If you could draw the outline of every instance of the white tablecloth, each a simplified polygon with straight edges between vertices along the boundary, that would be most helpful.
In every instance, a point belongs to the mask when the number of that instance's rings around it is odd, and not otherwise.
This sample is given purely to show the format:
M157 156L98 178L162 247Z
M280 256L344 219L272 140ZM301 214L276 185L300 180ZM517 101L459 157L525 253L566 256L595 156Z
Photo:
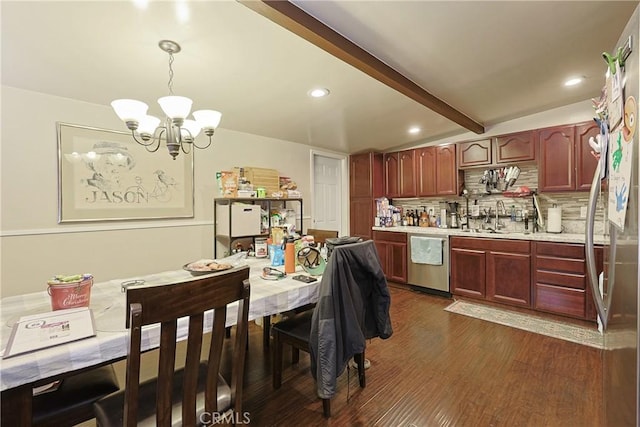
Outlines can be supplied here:
M98 335L94 337L9 358L0 360L0 391L86 367L124 358L127 352L128 332L125 327L126 305L126 294L121 291L121 283L126 280L139 279L145 280L145 285L163 285L195 279L190 273L184 270L174 270L146 276L113 280L94 284L91 291L91 307L93 311ZM261 278L262 268L270 263L265 259L249 259L251 292L249 311L249 319L253 320L265 316L284 312L316 301L320 280L309 284L291 279L292 274L278 281L265 280ZM50 311L50 298L46 291L4 298L0 302L0 345L4 350L11 332L11 326L20 316ZM143 329L143 349L149 349L158 347L160 326ZM226 325L230 326L235 324L237 316L237 304L228 309ZM178 340L185 340L187 331L187 320L179 323ZM211 326L212 315L207 318L209 331Z

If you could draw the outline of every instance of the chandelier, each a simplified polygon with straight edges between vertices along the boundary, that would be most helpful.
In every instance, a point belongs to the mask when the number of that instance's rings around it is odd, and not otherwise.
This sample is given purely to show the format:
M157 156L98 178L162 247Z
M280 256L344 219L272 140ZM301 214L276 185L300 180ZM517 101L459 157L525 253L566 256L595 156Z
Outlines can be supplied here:
M186 155L192 150L191 145L201 150L211 146L213 133L220 123L222 113L212 110L201 110L192 112L195 120L187 119L192 105L192 100L186 97L173 95L173 71L172 64L174 60L173 54L180 52L181 48L179 44L170 40L160 40L159 45L160 49L169 54L169 77L168 86L170 95L157 99L166 117L163 124L159 118L147 114L148 105L141 101L130 99L115 99L111 104L115 112L131 131L133 139L149 151L154 152L158 150L162 141L165 141L170 155L175 159L181 149ZM208 143L203 146L196 145L195 138L202 131L209 139Z

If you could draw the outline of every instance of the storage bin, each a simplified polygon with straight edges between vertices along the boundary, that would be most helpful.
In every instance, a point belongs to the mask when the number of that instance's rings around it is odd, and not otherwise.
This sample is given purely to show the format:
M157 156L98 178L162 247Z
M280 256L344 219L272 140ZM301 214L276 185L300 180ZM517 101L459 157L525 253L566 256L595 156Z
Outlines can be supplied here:
M238 203L233 203L229 205L220 205L217 207L216 226L216 231L217 235L222 235L234 237L247 236L251 236L261 234L261 205L250 205Z

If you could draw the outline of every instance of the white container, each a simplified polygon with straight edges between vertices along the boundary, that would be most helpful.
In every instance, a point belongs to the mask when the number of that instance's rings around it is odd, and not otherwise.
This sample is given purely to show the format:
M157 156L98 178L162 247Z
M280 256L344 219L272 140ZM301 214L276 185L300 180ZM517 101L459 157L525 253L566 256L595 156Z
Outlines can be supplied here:
M261 205L249 205L238 203L231 203L231 205L221 205L217 206L216 222L216 231L217 235L221 235L234 237L260 235L261 233Z

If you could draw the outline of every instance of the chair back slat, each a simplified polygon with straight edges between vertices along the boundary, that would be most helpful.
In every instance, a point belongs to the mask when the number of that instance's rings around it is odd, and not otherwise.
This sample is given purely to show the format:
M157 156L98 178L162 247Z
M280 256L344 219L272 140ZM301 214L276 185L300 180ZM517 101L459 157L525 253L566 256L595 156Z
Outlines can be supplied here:
M197 387L202 345L204 318L203 313L189 317L189 334L185 361L183 385L182 386L183 391L182 418L183 425L196 425L196 405Z
M156 426L169 426L174 423L172 411L176 397L176 388L180 388L182 425L188 426L197 424L197 391L203 381L199 376L201 363L204 320L206 311L213 310L214 318L207 364L207 377L204 389L206 409L209 413L231 409L241 412L241 401L236 401L241 396L243 368L235 365L244 365L246 349L249 295L249 268L245 266L187 281L169 285L132 287L127 290L127 325L130 329L129 353L127 358L124 425L129 426L137 425L140 394L141 334L142 326L160 323L161 327L155 404ZM227 305L236 301L239 305L231 380L227 382L232 390L230 408L218 408L218 380L224 343ZM189 317L189 332L181 384L173 384L176 363L176 345L178 318Z
M163 322L161 325L160 350L159 354L158 375L158 384L156 398L156 414L157 426L171 426L172 391L173 385L173 376L175 368L176 352L176 341L177 329L176 320Z
M127 427L133 427L137 425L138 393L139 389L140 367L140 350L142 322L142 304L135 303L130 306L128 321L130 325L130 345L128 351L125 385L124 425Z
M207 412L215 412L218 410L217 405L218 394L217 393L217 380L222 354L222 348L224 343L226 314L226 308L214 311L214 316L212 334L209 351L207 377L207 385L205 395L206 402L205 407Z
M244 376L245 364L240 362L245 360L247 348L246 340L248 335L248 323L242 319L248 319L249 305L249 301L247 297L239 301L237 323L238 327L236 332L240 339L236 339L234 351L234 362L232 368L231 382L230 386L231 390L231 399L234 404L234 411L236 415L241 414L242 397L242 384ZM247 278L243 283L245 291L248 294L250 286Z

